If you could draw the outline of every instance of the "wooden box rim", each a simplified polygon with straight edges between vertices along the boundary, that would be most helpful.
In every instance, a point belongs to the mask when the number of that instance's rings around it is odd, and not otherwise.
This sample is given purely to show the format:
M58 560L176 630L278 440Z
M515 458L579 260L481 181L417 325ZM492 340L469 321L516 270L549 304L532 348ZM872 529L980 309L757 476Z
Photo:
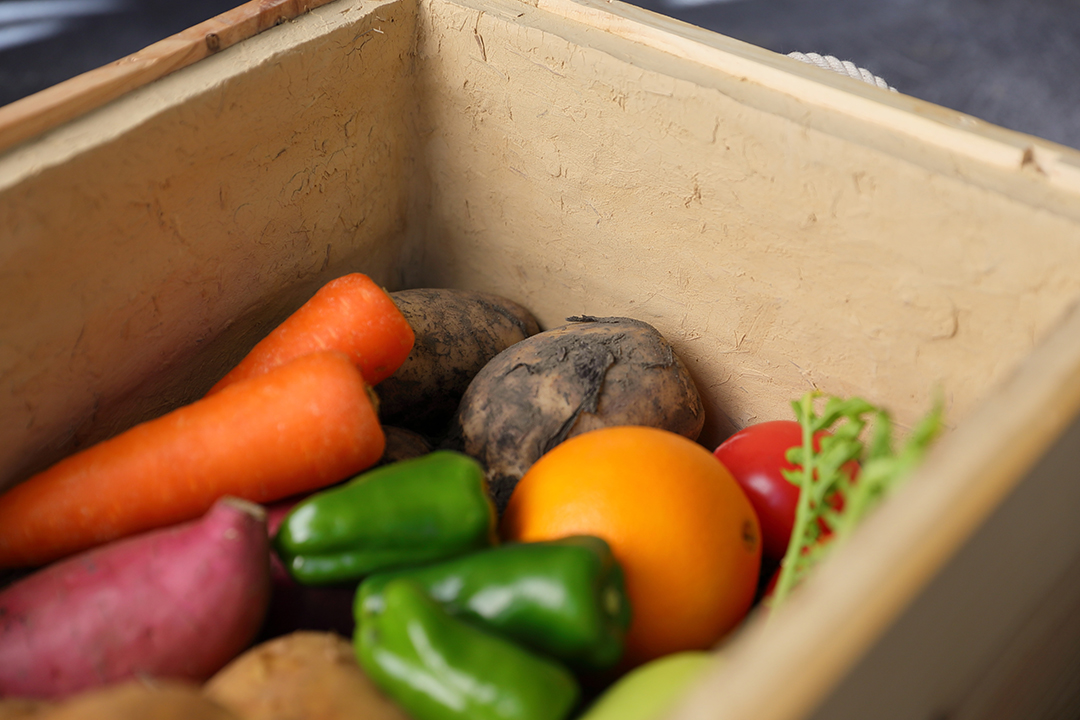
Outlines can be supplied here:
M773 618L756 617L725 651L727 659L697 685L671 716L672 720L723 718L790 719L816 704L961 544L1013 488L1080 411L1080 313L1073 310L1002 386L992 392L966 420L936 448L905 491L867 524L861 545L842 548L784 610ZM888 152L921 164L964 175L970 181L1060 215L1080 221L1080 152L903 95L896 95L614 0L540 0L521 4L622 37L785 94L825 117L831 132L849 133L855 142L874 142L866 127L888 135ZM255 0L118 61L0 108L0 151L9 151L145 85L323 4L323 0ZM780 694L770 681L779 675L790 679ZM970 478L981 478L973 493Z

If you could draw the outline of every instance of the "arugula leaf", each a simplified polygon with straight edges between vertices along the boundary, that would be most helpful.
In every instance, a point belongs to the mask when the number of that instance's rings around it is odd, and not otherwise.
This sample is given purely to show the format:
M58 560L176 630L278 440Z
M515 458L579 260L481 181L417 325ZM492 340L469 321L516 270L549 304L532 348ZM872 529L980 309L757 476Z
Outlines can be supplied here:
M788 451L788 459L797 469L784 472L785 478L801 488L793 532L769 606L774 608L783 602L793 589L836 543L846 540L865 516L885 498L897 489L923 457L927 449L940 432L943 424L942 401L937 398L932 409L916 426L899 451L893 449L893 424L887 411L860 398L827 397L819 415L814 403L825 396L819 392L810 392L791 404L802 429L802 444ZM848 473L853 461L858 462L857 478ZM820 448L815 449L815 436Z

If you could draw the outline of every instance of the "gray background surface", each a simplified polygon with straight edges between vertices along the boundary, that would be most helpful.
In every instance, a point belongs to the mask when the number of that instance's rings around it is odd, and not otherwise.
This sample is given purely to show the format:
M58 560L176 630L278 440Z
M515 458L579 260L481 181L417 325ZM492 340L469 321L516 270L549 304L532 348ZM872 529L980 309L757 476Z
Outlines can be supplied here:
M881 77L901 92L979 117L984 120L1080 149L1080 0L754 0L743 0L684 7L669 0L640 0L642 6L780 53L813 52L851 61Z
M902 92L976 116L983 120L1080 149L1080 0L726 0L704 3L693 0L636 0L641 6L777 52L815 52L848 60L880 76ZM9 102L77 74L112 61L233 7L240 0L0 0L0 105ZM45 38L13 45L21 29L26 36L33 20ZM36 6L40 17L25 19Z

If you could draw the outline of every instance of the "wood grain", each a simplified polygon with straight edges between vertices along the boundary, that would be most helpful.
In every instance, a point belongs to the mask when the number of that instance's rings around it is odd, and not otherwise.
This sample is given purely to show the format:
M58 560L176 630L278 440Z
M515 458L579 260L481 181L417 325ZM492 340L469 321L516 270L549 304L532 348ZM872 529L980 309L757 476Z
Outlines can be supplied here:
M135 89L326 3L331 0L252 0L227 12L153 44L138 52L11 103L0 108L0 153L12 147L99 107Z

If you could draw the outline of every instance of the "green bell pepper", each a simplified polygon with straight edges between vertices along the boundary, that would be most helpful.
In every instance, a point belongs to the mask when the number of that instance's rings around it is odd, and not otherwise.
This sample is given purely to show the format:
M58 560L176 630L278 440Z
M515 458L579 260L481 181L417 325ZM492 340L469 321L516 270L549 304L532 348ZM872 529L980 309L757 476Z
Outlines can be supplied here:
M435 561L496 544L496 513L487 489L485 474L478 461L454 451L436 451L423 456L393 463L366 472L341 485L315 494L296 505L284 519L274 540L275 548L293 578L303 584L321 585L353 581L378 570Z
M507 544L425 566L372 574L360 584L353 612L358 621L363 613L377 610L384 602L383 594L388 582L403 577L413 581L451 614L487 627L504 636L564 662L576 670L588 671L608 669L620 659L631 613L626 595L622 570L604 539L591 536L578 536L551 541Z
M394 579L382 591L382 604L364 610L354 635L357 658L368 676L415 720L563 720L578 703L581 689L570 671L556 662L535 654L509 640L451 616L416 584L406 579Z

